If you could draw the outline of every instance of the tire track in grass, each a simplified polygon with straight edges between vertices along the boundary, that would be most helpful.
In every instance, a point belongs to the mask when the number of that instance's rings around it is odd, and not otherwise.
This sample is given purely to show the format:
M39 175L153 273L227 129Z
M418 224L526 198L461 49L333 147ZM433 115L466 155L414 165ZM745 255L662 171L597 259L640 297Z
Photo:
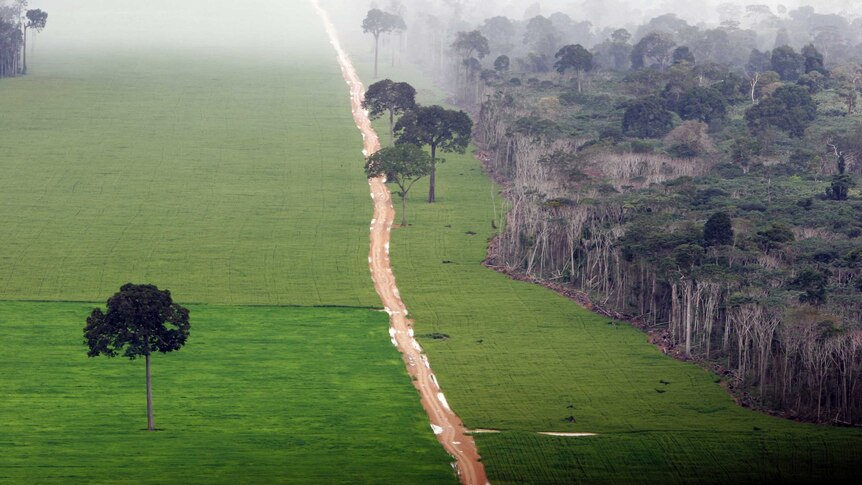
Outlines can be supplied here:
M369 179L374 207L374 217L370 229L371 247L369 257L369 266L376 289L390 317L390 333L393 343L401 353L414 384L419 392L422 404L431 421L431 427L446 450L456 461L455 465L462 483L470 485L484 485L488 483L474 440L458 417L451 409L432 371L427 357L414 337L414 333L411 323L407 318L408 312L400 296L390 264L389 255L390 235L395 215L390 193L385 184L385 177ZM352 64L339 42L337 33L326 12L320 6L317 0L310 0L322 19L327 33L336 53L344 76L350 88L351 100L354 118L364 138L364 155L369 155L380 149L379 139L361 105L364 95L363 85Z

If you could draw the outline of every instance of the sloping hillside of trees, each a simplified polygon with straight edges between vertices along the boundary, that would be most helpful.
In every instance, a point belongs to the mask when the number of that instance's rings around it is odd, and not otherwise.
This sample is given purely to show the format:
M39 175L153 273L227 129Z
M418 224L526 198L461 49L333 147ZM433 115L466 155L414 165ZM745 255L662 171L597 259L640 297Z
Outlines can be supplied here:
M479 24L435 16L417 6L399 10L411 20L407 45L424 55L412 55L450 89L454 101L475 111L488 169L504 183L512 210L490 256L490 265L588 297L596 307L645 327L667 352L717 368L743 404L796 418L826 423L857 424L862 420L862 208L858 184L862 168L862 119L857 104L862 78L862 20L823 14L810 7L779 13L754 4L735 12L722 12L722 25L691 25L669 13L637 27L595 29L589 21L560 13L517 20L493 15Z

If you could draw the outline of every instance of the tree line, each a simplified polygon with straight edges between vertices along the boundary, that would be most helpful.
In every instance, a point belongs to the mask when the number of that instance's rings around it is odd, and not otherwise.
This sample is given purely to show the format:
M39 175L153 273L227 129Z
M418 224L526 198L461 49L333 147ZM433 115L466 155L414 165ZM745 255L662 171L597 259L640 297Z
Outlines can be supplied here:
M14 77L27 74L28 67L27 60L27 43L29 32L40 32L46 27L48 14L40 9L27 9L28 0L0 0L0 78L9 77Z
M444 160L439 157L440 153L464 153L471 141L473 122L464 111L446 109L440 106L422 106L416 103L416 90L410 84L386 79L370 85L363 100L363 108L368 110L370 119L376 119L388 115L390 138L390 145L369 156L366 162L366 170L369 177L386 176L388 181L398 185L402 204L402 226L407 228L407 193L417 181L426 176L430 177L428 203L436 203L436 165ZM430 155L423 151L426 146L430 151ZM400 116L396 124L395 117Z
M856 108L862 74L862 20L816 13L810 6L778 14L765 6L751 5L736 11L724 5L719 26L693 26L669 13L633 29L607 28L600 31L563 13L514 20L496 15L472 26L454 18L439 18L417 6L407 10L414 59L442 82L465 108L478 111L478 140L487 153L489 171L504 182L512 208L507 221L491 222L504 230L491 249L490 265L577 293L608 316L627 318L646 329L666 352L710 366L746 405L806 420L846 424L862 422L862 201L856 188L862 168L862 121Z

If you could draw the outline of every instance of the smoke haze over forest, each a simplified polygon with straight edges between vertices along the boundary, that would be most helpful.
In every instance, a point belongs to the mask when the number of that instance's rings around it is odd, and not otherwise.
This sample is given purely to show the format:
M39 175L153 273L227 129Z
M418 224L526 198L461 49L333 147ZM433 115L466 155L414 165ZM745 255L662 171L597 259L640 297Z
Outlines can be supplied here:
M243 2L220 0L152 0L145 2L129 0L32 0L29 7L47 10L50 15L49 26L36 40L40 48L65 50L75 48L117 50L159 47L175 49L191 49L220 47L253 53L264 53L279 46L302 44L302 39L310 33L321 35L317 25L303 25L291 11L304 4L307 0L251 0ZM489 3L472 0L461 0L464 5L462 20L474 23L495 15L505 15L518 20L533 14L549 15L558 11L564 12L577 21L590 21L596 28L633 26L665 13L673 13L693 24L701 22L716 23L720 21L717 6L732 3L741 6L754 3L770 6L779 17L807 3L801 0L753 2L729 2L725 0L685 1L658 0L650 2L617 0L516 0ZM389 0L354 1L346 0L323 0L336 15L356 12L357 23L369 6L388 7ZM862 3L855 0L825 0L814 2L817 13L862 13ZM453 0L422 2L425 9L436 3L441 17L452 16L456 10ZM408 8L412 1L402 1Z

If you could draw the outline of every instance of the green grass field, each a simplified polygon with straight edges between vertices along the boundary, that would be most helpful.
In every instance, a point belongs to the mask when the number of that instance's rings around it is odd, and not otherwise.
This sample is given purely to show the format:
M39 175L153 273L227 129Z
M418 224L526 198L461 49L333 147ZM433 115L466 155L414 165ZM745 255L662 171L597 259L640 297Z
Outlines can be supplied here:
M327 57L329 46L321 36L319 60L291 63L176 57L164 59L119 56L72 65L53 58L44 59L33 77L2 80L0 143L3 149L0 195L0 299L23 299L101 301L127 281L148 281L170 288L185 301L234 304L379 305L367 272L367 235L371 209L361 158L361 139L350 116L350 106L338 66Z
M862 477L862 431L815 426L770 417L737 406L714 375L697 366L673 360L648 343L646 335L629 325L616 325L541 287L514 281L482 266L488 241L494 234L491 224L503 203L473 155L448 155L438 174L438 203L427 205L427 183L418 185L411 195L411 228L393 231L392 256L402 295L416 322L417 335L440 333L450 336L448 340L421 339L448 399L468 427L499 429L501 434L477 434L477 442L492 483L625 483L629 482L690 483L844 480ZM414 83L427 103L440 102L426 78L408 68L382 71L382 76ZM566 438L537 435L539 431L600 433L597 437ZM380 123L377 131L386 133L387 125Z
M370 308L380 306L368 272L368 226L373 210L361 161L361 138L354 125L344 82L322 29L307 36L299 47L273 41L265 57L247 58L221 52L175 52L168 56L144 49L118 53L40 50L29 77L0 81L0 300L0 483L425 483L455 483L451 460L437 443L398 352L390 343L386 315ZM126 282L151 283L171 290L176 301L191 306L191 336L186 349L153 360L157 433L147 434L143 362L87 358L82 329L93 302L103 302ZM313 11L304 3L293 6L285 25L318 25ZM314 309L312 305L355 307Z
M90 306L84 304L0 302L0 363L3 398L0 402L0 483L455 483L446 455L435 439L399 356L389 342L387 315L362 309L326 308L191 306L192 337L181 351L152 358L156 425L162 431L147 433L143 360L87 358L80 329Z

